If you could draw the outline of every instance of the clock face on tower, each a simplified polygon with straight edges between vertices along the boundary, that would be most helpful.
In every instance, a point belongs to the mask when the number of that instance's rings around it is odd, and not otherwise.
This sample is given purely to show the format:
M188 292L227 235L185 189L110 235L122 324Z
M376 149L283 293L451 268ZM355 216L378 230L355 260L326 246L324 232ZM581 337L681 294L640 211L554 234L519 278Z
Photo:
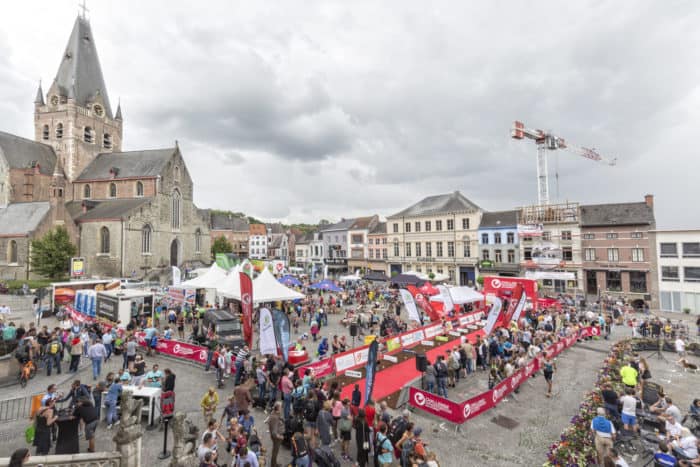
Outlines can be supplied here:
M58 105L59 101L59 100L58 96L54 95L52 97L51 95L50 101L51 105L56 106Z
M101 105L97 104L96 103L93 107L93 110L96 115L100 117L103 116L104 112L104 111Z

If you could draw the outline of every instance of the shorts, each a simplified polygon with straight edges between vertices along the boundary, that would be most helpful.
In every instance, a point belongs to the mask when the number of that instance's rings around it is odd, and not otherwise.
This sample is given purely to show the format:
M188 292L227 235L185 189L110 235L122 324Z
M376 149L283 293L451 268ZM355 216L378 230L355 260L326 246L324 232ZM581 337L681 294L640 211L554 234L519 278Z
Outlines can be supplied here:
M343 441L350 441L352 437L351 432L352 431L340 431L340 436Z
M85 438L86 440L90 440L94 438L96 429L98 424L99 420L93 420L95 421L89 423L85 425Z
M306 428L314 429L315 431L317 424L315 421L311 421L305 420L305 424L304 422Z
M128 356L127 354L127 362L134 362L135 360L136 355Z
M544 372L543 374L546 381L550 381L552 380L553 372Z
M636 425L636 416L630 415L623 413L621 415L621 420L623 424L627 425L632 426Z

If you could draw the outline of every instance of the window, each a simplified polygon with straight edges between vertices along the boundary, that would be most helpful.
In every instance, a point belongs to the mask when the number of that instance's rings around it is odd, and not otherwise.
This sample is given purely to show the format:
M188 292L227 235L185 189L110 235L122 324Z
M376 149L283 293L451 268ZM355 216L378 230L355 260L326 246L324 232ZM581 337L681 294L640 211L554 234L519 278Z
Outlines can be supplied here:
M430 242L426 242L425 247L425 251L426 257L432 257L432 243Z
M58 123L56 127L56 139L62 139L63 135L63 125L62 123Z
M136 196L139 197L143 197L144 195L144 187L142 182L140 181L139 180L136 184Z
M179 229L181 224L181 197L180 193L177 189L174 190L172 195L171 216L171 226L175 229Z
M482 252L482 259L485 260L489 260L490 258L490 254L489 250L484 249Z
M373 249L369 249L369 258L372 259L374 258L374 251Z
M109 254L110 250L110 233L108 228L103 226L100 231L100 254Z
M509 244L513 244L514 242L514 233L512 232L508 232L507 235L507 243Z
M675 243L660 243L660 256L663 257L677 257L678 255L677 248L677 244Z
M463 246L463 254L465 258L467 258L471 257L470 244L466 241ZM450 253L450 244L453 242L448 242L448 257L452 257L454 256L454 252L453 251L451 255Z
M387 249L385 248L383 249L382 250L382 257L383 259L387 259Z
M700 256L700 243L688 243L684 242L682 245L683 253L683 257L696 257Z
M481 243L485 245L489 243L488 233L483 233L481 236L482 241L483 242Z
M561 240L571 241L572 239L572 232L570 231L562 231L561 234Z
M562 250L562 259L565 261L573 261L573 254L572 247L563 247Z
M607 290L614 291L621 291L621 271L606 271L606 280Z
M421 255L421 244L420 242L416 242L415 247L416 257L422 256Z
M414 226L415 230L413 231L417 232L420 232L421 230L421 225L419 221L416 221ZM426 224L427 226L427 223Z
M438 257L442 257L443 255L443 242L436 242L436 256Z
M549 231L544 231L542 235L542 239L545 241L551 241L551 232Z
M635 239L639 239L643 238L643 233L641 232L632 232L631 234L631 238Z
M48 125L44 125L43 127L42 134L42 139L45 140L49 140L49 135L50 135L49 131L49 127Z
M399 244L397 240L395 240L393 246L393 255L396 257L400 256L399 255Z
M591 233L587 233L583 234L583 239L590 240L596 239L595 238L595 234Z
M643 262L644 260L644 249L642 248L632 248L632 254L631 258L633 262Z
M201 251L201 242L202 234L200 229L195 230L195 253L200 253Z
M351 236L351 240L353 244L362 244L364 239L364 236L361 234L354 234Z
M448 219L447 222L447 230L450 231L454 230L454 220L452 219Z
M399 229L399 225L398 223L394 223L393 226L393 233L398 233Z
M494 259L496 263L501 263L502 261L502 251L500 250L495 250L494 253L495 256Z
M616 239L618 238L618 234L614 232L610 233L607 233L606 236L607 239Z
M700 282L700 267L684 267L684 281L687 282Z
M618 262L619 260L619 250L616 248L608 248L607 253L608 251L608 261L613 262Z
M174 177L175 181L179 182L180 180L180 170L179 166L175 166L174 171Z
M147 224L142 229L142 249L141 247L142 254L147 254L151 253L151 238L152 230L151 226Z
M408 222L406 222L405 225L405 233L410 233L411 231L411 224Z
M383 238L382 239L382 244L387 244L387 238L385 237Z
M595 261L596 259L596 250L593 248L586 248L584 251L584 257L585 261Z
M662 266L661 269L662 281L674 281L676 282L680 280L679 272L679 268L676 266Z
M115 183L110 183L109 188L109 197L114 198L118 197L117 196L117 187Z
M112 138L110 134L108 133L104 133L103 138L103 147L106 149L112 149Z
M469 218L463 218L462 221L462 229L465 230L469 230L470 226Z
M629 275L630 283L630 288L631 292L640 293L647 293L647 286L646 273L642 271L630 271Z
M94 142L94 137L92 128L88 126L84 128L84 134L83 138L85 143L90 143L90 144Z
M430 232L431 230L431 221L425 221L425 230L426 232Z
M411 243L409 243L407 242L405 246L405 255L408 257L410 257L412 252L411 247Z
M501 244L501 233L494 233L494 243L497 244Z
M523 251L523 259L528 261L531 260L532 260L532 248L525 248Z
M17 242L14 240L10 240L8 244L8 263L13 264L19 263L18 262L18 257Z
M89 184L86 184L83 189L83 198L88 199L91 197L91 188Z
M436 223L436 231L442 231L442 221L440 220L436 220L435 225ZM450 220L447 221L449 227ZM449 228L448 226L448 230L450 230Z
M507 255L507 259L508 263L515 263L515 250L508 250Z

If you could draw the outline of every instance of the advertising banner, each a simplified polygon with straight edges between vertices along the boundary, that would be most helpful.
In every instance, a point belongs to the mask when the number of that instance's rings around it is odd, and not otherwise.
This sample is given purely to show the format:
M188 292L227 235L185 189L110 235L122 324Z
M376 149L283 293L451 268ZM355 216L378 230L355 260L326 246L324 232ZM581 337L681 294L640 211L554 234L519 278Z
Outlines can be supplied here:
M438 321L442 318L441 314L434 310L425 296L415 287L409 284L406 289L410 292L414 299L416 304L422 309L425 315L429 317L431 321Z
M438 285L436 288L440 291L440 295L442 299L443 303L443 309L445 313L449 312L454 311L454 303L448 288L443 285Z
M376 373L377 361L378 347L378 343L375 339L370 345L368 351L368 356L365 375L366 375L365 388L365 395L364 406L371 399Z
M280 310L276 309L272 311L274 334L281 348L284 361L288 363L288 356L290 341L290 323L287 314Z
M261 355L277 355L277 341L275 337L275 331L273 325L272 315L269 309L265 308L261 308L259 312L259 347Z
M501 325L508 326L515 314L517 308L521 305L521 300L523 308L526 298L524 291L524 288L521 283L517 283L512 291L512 293L508 301L508 305L506 310L501 321Z
M404 289L400 289L399 291L405 307L406 308L409 321L415 321L421 323L420 315L417 310L415 302L412 296L408 291Z
M409 387L409 404L412 406L456 424L460 424L464 421L464 417L462 413L462 404L456 403L426 391L423 391L414 387Z
M495 297L491 297L492 305L488 316L486 325L484 329L485 335L487 338L491 334L500 316L502 308L502 303L500 298L493 296Z
M188 343L172 340L159 339L156 348L157 351L167 355L192 361L202 364L206 364L207 356L207 350L205 347L193 345ZM137 342L143 347L147 347L147 344L145 340L145 333L141 332L135 334L137 338Z
M181 272L179 268L175 266L171 266L172 274L172 285L175 286L179 286L181 283Z
M532 304L535 309L537 308L537 281L533 279L514 277L485 276L482 293L485 295L494 295L501 298L507 298L510 300L513 295L518 284L522 286L525 294Z
M418 330L402 335L401 336L401 343L402 347L410 346L419 342L425 339L424 335L423 330Z
M333 373L334 369L334 358L327 358L310 364L302 367L298 368L298 373L301 378L303 378L305 374L305 370L308 369L311 371L311 375L316 378L320 378Z
M253 296L252 273L252 265L247 261L243 263L239 276L240 278L241 302L243 333L244 339L248 346L252 349L253 337L252 319L253 311Z
M71 260L71 277L83 277L85 274L85 259L82 257L72 257Z

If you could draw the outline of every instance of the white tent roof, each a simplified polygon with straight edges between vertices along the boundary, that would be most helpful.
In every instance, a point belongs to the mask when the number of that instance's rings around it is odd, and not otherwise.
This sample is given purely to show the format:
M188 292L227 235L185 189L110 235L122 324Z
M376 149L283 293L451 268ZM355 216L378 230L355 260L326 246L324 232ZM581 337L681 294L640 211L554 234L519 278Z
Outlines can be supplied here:
M361 280L360 272L359 268L358 270L356 270L354 275L347 275L341 276L339 277L339 281L357 281Z
M476 302L484 300L484 295L475 291L475 290L469 287L463 286L457 287L449 287L448 290L452 299L455 304L463 304ZM443 302L440 294L430 297L430 301Z
M289 288L280 283L266 267L253 281L253 297L254 303L258 303L280 301L287 301L305 298L305 295Z
M241 298L240 288L239 267L235 266L216 286L217 294L224 297L237 299Z
M576 280L575 274L572 272L546 271L526 271L525 276L526 278L538 280L548 279L557 280Z
M181 287L202 288L218 288L219 284L223 281L227 274L227 271L220 267L215 263L203 273L194 279L191 279L180 284Z

